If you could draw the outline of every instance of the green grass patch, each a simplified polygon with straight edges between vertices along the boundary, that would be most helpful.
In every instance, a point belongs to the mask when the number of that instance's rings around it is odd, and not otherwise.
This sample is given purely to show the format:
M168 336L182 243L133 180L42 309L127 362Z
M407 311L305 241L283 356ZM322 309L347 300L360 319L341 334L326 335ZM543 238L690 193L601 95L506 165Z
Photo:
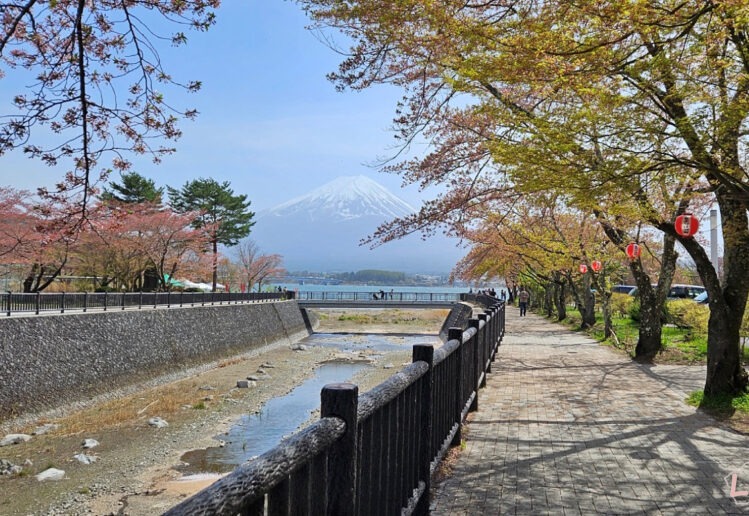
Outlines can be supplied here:
M722 413L730 413L737 411L749 414L749 393L733 396L727 394L714 396L705 396L704 391L701 390L692 392L686 400L688 404L711 411Z
M662 363L697 364L706 362L707 354L707 338L706 319L707 307L698 304L691 300L669 301L670 318L676 322L662 325L662 350L655 361ZM604 339L604 327L602 314L599 310L596 315L596 324L585 332L603 344L621 349L633 356L639 336L639 322L618 310L612 318L612 323L616 338ZM573 307L568 307L567 318L560 322L572 331L580 331L581 319L579 312ZM741 350L742 362L749 365L749 337L741 337L747 341ZM557 322L556 316L552 316L550 320ZM746 332L749 333L749 324L747 324Z
M363 324L368 324L373 322L373 317L369 315L365 314L342 314L338 317L338 321L342 321L353 322Z

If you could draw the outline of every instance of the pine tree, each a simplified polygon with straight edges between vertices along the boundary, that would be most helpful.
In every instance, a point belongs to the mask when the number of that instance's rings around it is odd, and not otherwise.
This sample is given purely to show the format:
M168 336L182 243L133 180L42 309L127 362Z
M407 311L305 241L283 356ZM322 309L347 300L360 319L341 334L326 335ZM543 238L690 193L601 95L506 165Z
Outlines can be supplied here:
M228 181L219 183L213 179L206 179L200 178L186 183L178 190L168 186L167 189L172 209L178 213L195 212L199 213L192 223L194 228L205 231L211 243L213 258L212 289L216 290L217 279L218 245L232 246L237 245L240 240L248 236L254 223L254 212L249 210L250 202L245 195L235 195Z

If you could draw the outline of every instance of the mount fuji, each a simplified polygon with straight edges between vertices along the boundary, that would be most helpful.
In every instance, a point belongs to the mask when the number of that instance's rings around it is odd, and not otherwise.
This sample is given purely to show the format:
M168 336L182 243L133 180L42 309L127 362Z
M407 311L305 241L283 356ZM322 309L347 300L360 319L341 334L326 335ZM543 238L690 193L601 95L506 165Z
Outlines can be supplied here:
M302 196L288 201L268 210L258 212L255 225L250 236L265 254L282 254L285 268L290 271L345 272L367 269L391 270L409 273L447 274L463 254L456 240L439 235L423 240L416 234L373 248L358 245L361 240L374 232L379 225L396 217L403 217L416 212L414 208L378 183L364 176L347 176L338 178Z

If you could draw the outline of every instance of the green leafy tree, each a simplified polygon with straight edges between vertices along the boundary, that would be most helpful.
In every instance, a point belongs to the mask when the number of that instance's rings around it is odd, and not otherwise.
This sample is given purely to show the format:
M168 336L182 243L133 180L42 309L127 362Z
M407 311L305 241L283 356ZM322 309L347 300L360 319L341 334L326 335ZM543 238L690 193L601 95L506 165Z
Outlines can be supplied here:
M196 212L198 213L192 224L194 228L202 230L207 234L213 256L212 289L216 291L218 258L218 244L230 247L238 244L241 239L249 236L253 223L254 212L249 210L250 202L245 195L235 195L228 181L220 183L213 179L206 179L200 178L186 183L178 190L168 186L167 189L172 209L179 213Z
M746 124L749 119L749 4L736 0L721 2L618 1L546 2L525 1L445 2L366 0L300 0L320 28L336 27L354 43L333 79L340 88L362 89L378 83L391 83L405 88L405 99L399 106L395 125L405 146L425 135L444 161L431 156L392 170L423 186L439 182L453 186L462 182L444 175L445 163L455 171L460 168L471 188L481 187L483 164L494 164L514 185L526 177L525 192L551 190L563 192L578 210L594 206L609 224L620 218L644 222L680 243L694 261L711 299L706 394L743 393L748 380L739 357L739 330L749 292L749 223L746 214L749 203ZM675 234L673 216L689 209L696 197L705 193L719 207L725 246L722 276L717 273L700 241ZM631 236L629 223L607 234L618 247L617 237ZM610 201L618 192L628 198L626 214ZM459 146L445 122L466 132Z
M101 200L108 201L114 200L119 202L131 204L146 203L161 204L164 188L162 187L157 188L153 180L144 177L136 172L129 172L127 173L121 173L121 183L111 182L110 185L111 189L104 188L101 196Z

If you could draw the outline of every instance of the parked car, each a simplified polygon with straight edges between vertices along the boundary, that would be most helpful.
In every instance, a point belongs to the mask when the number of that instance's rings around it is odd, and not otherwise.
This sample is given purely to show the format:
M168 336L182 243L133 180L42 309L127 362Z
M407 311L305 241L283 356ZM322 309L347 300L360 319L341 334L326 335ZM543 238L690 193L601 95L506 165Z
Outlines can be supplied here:
M702 293L707 291L703 286L695 285L675 284L671 286L667 298L675 299L686 298L693 299ZM638 295L638 290L635 286L629 293L629 295L636 296ZM657 285L653 285L654 289Z
M707 291L705 291L694 297L694 301L701 304L707 304L708 302L708 295Z
M678 284L676 285L672 285L668 295L669 298L689 298L693 299L707 290L703 286L693 285L682 285Z
M613 285L610 292L615 293L628 294L636 287L633 285Z

